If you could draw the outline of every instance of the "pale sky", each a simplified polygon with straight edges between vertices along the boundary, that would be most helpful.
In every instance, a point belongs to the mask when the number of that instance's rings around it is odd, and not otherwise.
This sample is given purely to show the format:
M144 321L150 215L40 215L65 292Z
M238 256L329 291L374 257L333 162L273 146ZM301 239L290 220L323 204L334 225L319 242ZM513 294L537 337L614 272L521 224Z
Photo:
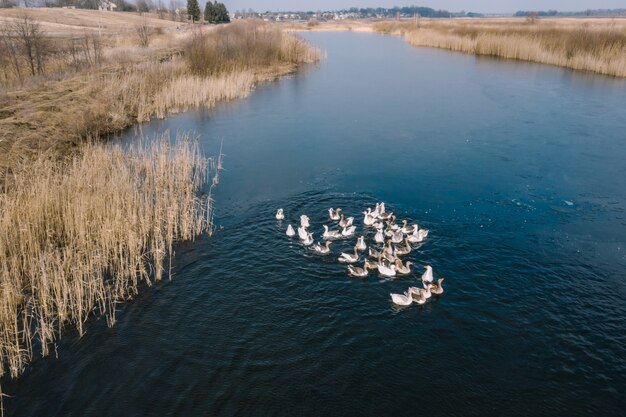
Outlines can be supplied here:
M626 8L626 0L403 0L290 0L222 0L230 11L252 8L256 11L269 11L283 10L300 11L333 10L354 7L386 7L415 5L451 11L470 11L492 13L506 13L521 10L542 10L555 9L561 11L580 11L588 9L611 8Z

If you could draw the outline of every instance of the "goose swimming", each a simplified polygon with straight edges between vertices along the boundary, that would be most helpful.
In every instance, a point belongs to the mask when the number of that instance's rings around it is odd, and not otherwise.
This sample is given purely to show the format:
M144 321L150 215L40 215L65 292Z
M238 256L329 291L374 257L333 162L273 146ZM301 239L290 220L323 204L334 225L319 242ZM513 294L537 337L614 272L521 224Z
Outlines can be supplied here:
M376 203L375 212L380 219L380 215L385 213L385 206L384 202L380 203Z
M378 214L378 218L382 220L390 220L393 215L393 213L383 213L385 212Z
M344 227L340 234L344 237L354 236L356 230L356 226L350 226L348 227Z
M365 260L364 264L364 268L368 270L377 270L378 266L378 262L373 261L369 260Z
M402 220L403 225L402 228L402 232L405 234L411 234L418 230L419 229L417 224L408 225L408 224L407 220Z
M301 215L300 218L301 225L303 228L307 228L310 226L309 221L310 220L308 216L305 215Z
M339 208L335 209L337 210L333 210L333 208L329 208L328 210L330 219L333 221L339 221L340 219L340 217L339 212L343 209Z
M442 277L438 279L436 284L430 284L430 289L432 293L433 294L437 295L441 295L444 291L442 284L442 282L446 279Z
M421 278L423 283L426 284L431 284L433 281L433 271L431 266L430 265L426 265L428 266L425 266L426 271L423 274Z
M310 246L314 241L312 236L314 235L312 233L308 233L306 239L302 240L302 243L306 246Z
M371 247L369 249L369 256L376 258L383 257L382 252L380 252L376 250Z
M323 237L325 239L339 239L343 237L341 233L337 231L330 231L327 225L323 225L324 230Z
M413 300L416 304L421 305L425 303L426 299L424 295L426 291L422 288L412 287L410 287L408 292L412 295L413 299Z
M384 237L384 235L382 229L379 229L376 234L374 239L376 243L383 244L385 240Z
M398 294L390 293L391 299L394 304L402 306L407 306L411 304L412 304L413 300L412 294L406 292L403 294Z
M308 232L305 227L301 227L303 226L299 227L298 228L297 230L300 241L301 240L306 240L308 236Z
M395 262L395 266L396 272L399 275L407 275L411 273L410 267L413 263L411 261L407 261L403 266L401 259L397 259Z
M369 226L371 226L375 224L376 222L376 216L371 213L371 208L368 208L368 211L362 213L365 215L364 220L364 225Z
M358 261L359 257L358 252L356 246L354 249L354 254L350 253L341 253L340 257L338 258L339 262L346 263L354 263Z
M368 271L366 267L360 268L362 267L356 267L352 265L348 265L348 272L350 276L357 277L365 277L368 275Z
M403 234L402 230L399 229L394 232L393 233L391 237L392 242L396 244L403 242L404 238L404 234Z
M395 265L386 265L383 263L378 263L377 268L380 274L381 275L387 277L395 277L396 275Z
M404 247L400 246L395 248L394 253L395 257L401 256L405 256L409 254L412 250L410 245L408 239L405 239L404 242L405 242L405 246Z
M292 237L295 236L296 233L291 224L289 224L287 230L286 229L286 234L288 237Z
M432 294L431 289L431 285L426 285L424 289L421 291L423 291L422 293L424 298L427 299L431 298Z
M277 211L276 216L275 216L277 220L283 220L284 218L284 213L282 208L279 208Z
M321 254L326 254L330 253L330 246L332 242L328 241L326 241L323 245L319 243L315 244L312 248L316 253Z
M361 251L365 251L367 249L367 245L366 245L364 236L360 236L357 240L357 244L356 245L357 249Z
M354 217L351 217L345 218L343 214L342 214L339 222L339 226L342 227L348 227L352 226L354 219Z
M420 243L424 241L428 235L428 231L424 229L418 229L420 230L416 230L413 234L408 235L407 238L408 239L410 243Z

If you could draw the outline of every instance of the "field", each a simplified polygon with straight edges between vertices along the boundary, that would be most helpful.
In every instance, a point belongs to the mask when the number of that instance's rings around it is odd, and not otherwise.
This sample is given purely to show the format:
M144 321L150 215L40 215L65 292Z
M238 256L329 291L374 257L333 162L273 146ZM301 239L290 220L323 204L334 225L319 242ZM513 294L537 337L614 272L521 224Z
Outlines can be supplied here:
M374 29L380 32L403 36L406 41L415 46L425 46L442 48L461 52L542 63L619 77L626 77L626 19L536 19L508 18L506 19L483 19L419 20L402 22L388 21L374 24Z

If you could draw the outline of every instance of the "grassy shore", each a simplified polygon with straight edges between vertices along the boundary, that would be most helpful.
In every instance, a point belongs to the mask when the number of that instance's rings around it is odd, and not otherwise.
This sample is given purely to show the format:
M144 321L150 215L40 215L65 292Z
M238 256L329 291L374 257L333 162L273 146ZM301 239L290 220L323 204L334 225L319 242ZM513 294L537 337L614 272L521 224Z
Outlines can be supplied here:
M96 34L91 30L81 34L58 33L45 39L51 51L44 70L25 77L28 67L5 66L0 89L0 377L6 373L16 378L37 352L45 356L66 327L75 327L82 336L89 316L104 316L111 325L115 322L115 305L136 295L140 285L162 279L177 241L194 239L199 234L212 231L211 195L199 196L209 175L208 166L214 167L211 184L216 185L221 161L203 158L194 138L183 137L173 143L166 137L148 146L138 146L127 151L102 141L102 137L139 122L196 107L211 107L219 101L246 96L256 84L295 70L299 65L317 60L320 53L296 36L286 34L274 26L258 22L237 23L218 28L184 24L181 30L154 27L151 21L123 33ZM139 35L148 27L149 44ZM19 66L28 62L21 56ZM83 18L90 12L80 11Z
M151 30L150 45L142 47L135 33L97 37L92 33L52 39L53 44L76 42L76 51L66 48L50 55L46 73L19 81L7 63L5 70L6 78L0 84L0 188L6 176L24 167L25 163L44 153L55 155L69 154L86 139L120 131L136 123L194 107L212 107L217 101L245 97L256 84L292 72L301 64L316 61L320 53L294 35L285 34L277 27L259 22L246 22L217 28L186 25L180 30ZM198 66L203 63L222 67L200 72Z
M403 36L406 41L413 45L435 47L479 55L484 55L542 63L603 74L618 77L626 77L626 19L511 19L436 19L405 22L390 21L374 23L374 29L379 32Z

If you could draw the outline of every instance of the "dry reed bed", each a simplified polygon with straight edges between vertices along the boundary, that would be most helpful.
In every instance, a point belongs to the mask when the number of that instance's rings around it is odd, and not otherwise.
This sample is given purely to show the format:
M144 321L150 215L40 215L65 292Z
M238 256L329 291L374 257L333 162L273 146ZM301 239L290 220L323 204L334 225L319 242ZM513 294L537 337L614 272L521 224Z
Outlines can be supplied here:
M455 51L542 63L619 77L626 77L626 21L599 21L587 22L580 20L527 22L523 21L471 20L445 20L414 23L381 22L374 26L377 31L401 35L412 45L443 48Z
M191 240L203 232L210 233L212 220L210 196L200 197L199 193L208 178L208 160L201 155L197 141L184 137L170 144L168 135L147 145L139 144L125 151L118 145L83 144L80 154L65 162L41 158L31 164L29 170L12 177L6 192L0 195L0 377L8 370L12 377L18 376L34 354L35 345L44 357L66 326L75 326L81 336L85 331L85 323L92 315L105 316L111 326L115 321L115 305L134 296L138 291L140 283L150 284L161 279L176 241Z
M131 47L119 40L120 47L103 50L102 57L127 57L109 62L100 67L90 68L69 77L52 78L40 83L28 84L0 95L0 190L5 175L18 169L20 161L29 161L43 153L54 155L72 152L86 138L117 132L135 123L196 107L212 107L219 101L245 97L257 83L294 71L300 64L313 62L319 59L319 52L297 36L284 33L276 26L259 22L238 22L219 29L199 29L179 34L164 35L154 46L139 54L133 54Z
M18 376L36 352L46 355L65 327L75 326L81 336L85 331L85 322L93 315L104 316L111 326L115 321L115 305L135 295L141 284L161 279L176 241L193 239L204 231L211 231L211 197L197 197L208 176L207 163L216 171L210 186L218 183L221 159L208 161L201 156L196 142L184 137L172 145L165 137L148 146L140 145L124 152L119 146L93 144L90 139L123 129L134 123L192 107L211 107L217 102L247 95L256 83L292 71L300 64L317 60L320 53L297 37L283 33L274 26L253 22L230 25L218 30L187 33L168 43L168 48L156 48L126 62L89 68L74 75L37 81L0 95L0 167L2 191L0 195L0 377L8 372L12 377ZM210 62L209 68L193 66L200 62Z

